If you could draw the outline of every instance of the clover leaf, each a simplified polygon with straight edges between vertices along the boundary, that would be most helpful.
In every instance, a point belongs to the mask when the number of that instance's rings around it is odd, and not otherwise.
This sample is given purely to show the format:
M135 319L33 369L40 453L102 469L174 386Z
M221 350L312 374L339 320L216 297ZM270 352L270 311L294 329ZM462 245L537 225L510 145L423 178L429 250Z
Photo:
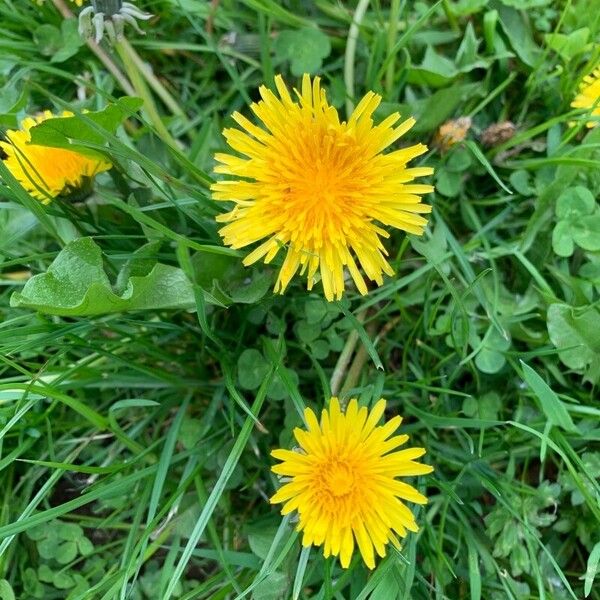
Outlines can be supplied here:
M582 186L566 189L558 199L556 205L556 214L558 221L553 231L552 240L553 251L559 256L568 257L572 255L576 244L583 249L589 251L600 251L600 214L596 209L596 204L593 194L586 188Z
M557 303L549 306L547 317L547 326L550 340L558 350L558 355L561 361L568 367L584 374L585 378L595 383L600 382L600 329L598 325L600 321L600 310L592 305L579 308Z
M285 30L280 32L274 44L274 51L279 58L290 61L291 73L296 76L300 76L306 73L313 74L320 69L324 58L328 57L331 51L331 46L329 37L317 28L307 27L297 30Z

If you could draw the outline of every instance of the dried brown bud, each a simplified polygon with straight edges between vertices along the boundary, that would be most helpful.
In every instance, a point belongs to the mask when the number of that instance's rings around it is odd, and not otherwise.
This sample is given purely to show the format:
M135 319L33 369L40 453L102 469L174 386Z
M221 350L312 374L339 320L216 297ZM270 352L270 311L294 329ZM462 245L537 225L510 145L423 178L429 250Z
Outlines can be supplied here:
M505 122L496 123L491 125L482 132L481 139L482 144L487 147L493 147L501 144L512 138L515 134L517 129L514 123L510 121L503 121Z
M446 121L443 125L441 125L436 133L432 142L432 145L443 152L447 150L454 145L464 140L472 124L472 121L470 117L460 117L460 118Z

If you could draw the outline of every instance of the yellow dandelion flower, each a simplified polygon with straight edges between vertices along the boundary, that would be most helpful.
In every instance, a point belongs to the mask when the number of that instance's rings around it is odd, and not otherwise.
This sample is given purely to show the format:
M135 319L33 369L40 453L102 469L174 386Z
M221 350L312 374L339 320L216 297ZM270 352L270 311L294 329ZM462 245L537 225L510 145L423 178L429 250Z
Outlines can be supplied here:
M74 116L71 112L65 111L58 115L54 115L48 110L35 117L27 117L21 123L21 130L8 130L5 135L7 141L0 141L0 153L6 166L23 187L34 197L46 204L51 199L84 188L87 182L97 174L110 169L112 165L108 162L83 155L73 151L30 144L31 138L30 129L49 118Z
M83 5L84 0L69 0L73 3L80 7ZM44 2L44 0L36 0L38 5L42 5Z
M413 515L403 500L425 505L428 499L415 489L395 478L432 473L433 467L414 461L425 453L424 448L410 448L399 451L394 451L408 440L408 435L392 435L401 424L402 418L397 416L381 426L376 425L385 411L385 400L379 400L369 414L366 407L359 407L355 399L351 400L345 413L341 412L339 401L333 397L328 410L323 410L320 423L312 410L306 408L305 415L308 430L296 428L293 433L300 446L299 452L280 449L272 452L273 457L283 462L272 467L272 471L289 479L271 499L270 503L283 503L282 515L297 511L299 516L298 530L303 532L303 546L324 545L324 556L340 556L341 565L345 568L349 566L356 542L365 564L371 569L375 567L375 552L382 558L386 553L385 546L390 543L399 548L398 536L405 537L408 531L419 531Z
M595 117L600 117L600 67L598 67L591 73L584 77L579 87L579 92L571 104L571 108L580 108L591 109L591 115ZM586 125L591 128L597 125L599 121L589 121Z
M414 125L415 120L410 118L395 126L401 115L394 113L375 126L372 117L381 100L379 95L369 91L358 104L347 122L340 121L337 110L329 104L319 78L304 75L300 92L296 89L294 100L280 75L274 79L279 97L264 86L259 87L262 100L250 106L263 126L257 126L237 112L232 115L240 128L224 129L224 135L230 147L244 157L221 153L214 155L218 165L215 172L236 178L215 183L211 188L214 200L235 202L234 209L216 219L226 224L219 230L225 244L239 250L261 240L263 242L243 259L246 267L261 259L270 263L282 247L288 249L275 286L275 292L283 293L297 271L306 274L310 291L319 270L325 296L329 300L340 299L344 291L344 267L348 269L360 293L367 294L367 287L358 265L369 279L381 286L384 274L392 275L393 271L386 259L387 252L380 239L390 237L382 224L416 234L422 234L427 221L420 213L430 213L431 207L421 203L420 195L433 191L433 186L412 184L414 178L433 174L429 167L407 167L408 162L427 151L427 146L419 144L382 153Z

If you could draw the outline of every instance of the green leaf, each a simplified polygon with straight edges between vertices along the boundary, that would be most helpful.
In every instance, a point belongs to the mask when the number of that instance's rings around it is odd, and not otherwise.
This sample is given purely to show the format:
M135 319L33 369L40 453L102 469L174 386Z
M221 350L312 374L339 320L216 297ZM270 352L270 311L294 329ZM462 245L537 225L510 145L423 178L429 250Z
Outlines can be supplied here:
M553 250L558 256L565 257L570 257L574 251L574 243L571 231L571 224L567 221L559 221L553 230L552 239L552 244Z
M596 251L600 251L600 214L595 214L595 215L584 217L572 225L572 235L574 240L579 246L585 250L594 252Z
M93 157L102 157L100 153L86 146L85 143L97 146L104 146L105 140L102 130L114 134L124 120L134 114L142 106L143 102L140 98L130 97L122 97L102 110L69 117L62 117L47 119L30 130L32 144L44 146L69 149Z
M520 59L529 66L534 67L537 63L540 52L539 48L535 43L530 28L526 23L522 15L516 10L512 8L504 6L498 6L499 21L512 47Z
M67 541L59 545L54 546L53 554L51 557L58 561L61 564L66 564L74 560L77 556L77 543L73 541Z
M61 26L61 43L58 49L52 57L50 62L55 63L63 62L75 55L84 42L78 30L78 19L63 19Z
M413 66L408 69L408 79L409 83L419 84L434 87L444 87L454 79L459 73L454 62L442 55L437 53L431 46L428 46L421 64L417 66Z
M370 596L370 600L388 600L397 597L397 593L399 584L395 574L394 569L389 569L376 586Z
M62 42L61 37L61 31L56 27L50 24L43 24L36 28L33 34L33 39L40 53L44 56L51 56L59 50Z
M5 579L0 579L0 600L15 600L15 595L12 587L9 582Z
M478 369L484 373L493 374L501 370L506 361L504 353L510 346L510 341L505 338L497 331L495 327L491 327L486 336L481 349L475 358L475 363Z
M262 270L258 267L249 268L244 266L241 260L237 257L197 253L192 259L195 281L201 288L207 292L207 301L224 306L228 306L232 304L256 304L267 294L272 284L272 275L270 269Z
M280 32L273 46L275 54L283 60L289 60L292 74L299 77L306 73L312 74L317 72L321 67L324 58L328 57L331 51L331 44L328 36L318 29L313 27L308 27L295 30L285 30Z
M153 310L190 308L194 306L194 296L192 286L181 269L158 263L145 276L132 276L121 294L115 293L104 270L101 250L91 238L82 238L72 241L61 251L45 273L34 276L25 285L21 293L14 293L11 298L11 307L27 307L44 313L62 316L88 316L135 310Z
M252 600L281 600L286 597L286 592L289 586L288 579L286 574L275 571L270 574L254 588L252 595Z
M509 179L512 186L518 193L524 196L528 196L532 195L535 191L530 183L530 175L528 171L524 170L517 170L510 175Z
M83 536L83 530L80 526L75 523L69 523L61 522L57 530L58 532L58 537L63 540L73 541L77 540Z
M446 169L439 169L436 175L436 190L441 194L447 197L456 197L462 188L464 175L458 172L452 172Z
M577 428L574 424L564 404L555 393L540 376L537 372L524 362L520 360L525 381L532 390L538 399L545 415L552 424L560 427L569 432L578 432Z
M569 61L579 54L585 51L590 32L589 28L585 27L573 31L569 34L555 33L549 33L545 35L546 44L566 61Z
M181 426L178 433L178 439L186 450L192 449L202 439L203 431L203 423L201 420L184 416Z
M600 561L600 542L597 542L591 552L588 559L584 583L584 591L585 597L588 597L591 592L593 583L598 570L598 566Z
M74 586L75 582L72 576L68 573L62 572L58 572L54 574L53 581L53 585L58 589L68 589Z
M577 219L582 216L592 214L596 205L594 196L590 190L582 186L569 187L561 193L556 203L556 214L558 218L564 220L573 219Z
M548 310L547 321L548 330L551 341L558 350L559 359L568 367L584 374L587 379L596 383L600 381L600 326L600 310L593 306L589 306L578 309L569 305L556 303L551 305Z
M261 527L248 533L248 541L251 551L262 560L264 561L268 555L275 537L279 528L276 526L268 526L264 527Z
M297 323L295 328L297 336L303 343L308 344L316 340L320 336L321 332L321 328L317 322L317 324L313 324L303 320L302 320Z
M248 390L255 390L260 386L270 369L270 365L261 353L255 349L246 349L241 354L238 360L237 367L239 383L242 388Z
M412 130L415 133L422 133L431 131L453 115L460 103L466 99L485 95L487 89L480 83L472 84L454 85L437 91L409 104L395 104L391 103L382 105L382 114L384 107L389 114L396 111L405 117L412 116L418 120Z
M455 0L450 6L453 14L457 16L466 16L475 13L479 12L482 8L488 4L489 0Z

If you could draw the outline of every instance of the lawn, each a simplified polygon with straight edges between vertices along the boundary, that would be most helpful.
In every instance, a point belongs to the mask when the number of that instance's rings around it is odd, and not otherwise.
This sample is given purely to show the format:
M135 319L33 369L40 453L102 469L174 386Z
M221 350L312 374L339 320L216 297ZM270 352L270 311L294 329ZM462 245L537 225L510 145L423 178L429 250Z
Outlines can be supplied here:
M235 600L426 600L600 600L600 262L600 0L135 0L0 0L0 600Z

